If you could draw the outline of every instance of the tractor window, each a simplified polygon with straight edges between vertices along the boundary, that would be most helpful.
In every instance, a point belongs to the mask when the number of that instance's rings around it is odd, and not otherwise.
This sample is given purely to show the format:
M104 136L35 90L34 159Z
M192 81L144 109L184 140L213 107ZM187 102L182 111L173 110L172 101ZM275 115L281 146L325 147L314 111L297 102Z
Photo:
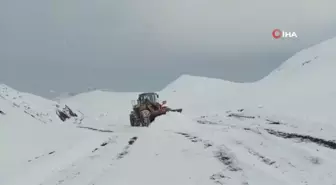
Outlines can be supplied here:
M147 99L150 100L152 102L156 102L157 101L156 96L155 94L146 94L148 95L143 95L143 96L139 98L140 102L145 102L143 101Z
M156 102L156 98L155 95L152 95L151 94L150 99L152 102Z
M148 99L152 102L155 102L156 100L155 95L148 95L144 98L147 99Z

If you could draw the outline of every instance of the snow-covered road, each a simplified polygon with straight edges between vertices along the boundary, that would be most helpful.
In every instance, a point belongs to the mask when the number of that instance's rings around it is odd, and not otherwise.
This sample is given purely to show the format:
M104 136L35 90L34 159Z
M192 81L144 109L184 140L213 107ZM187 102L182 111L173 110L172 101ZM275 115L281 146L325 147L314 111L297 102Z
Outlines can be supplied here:
M335 150L309 141L304 142L288 138L287 139L274 135L268 130L270 125L257 120L251 123L250 119L242 120L234 118L229 118L217 124L207 124L204 119L198 122L182 115L170 114L159 119L149 128L132 128L125 125L107 129L114 132L102 132L89 129L87 135L96 134L100 135L99 144L98 141L91 144L76 146L76 150L83 152L78 157L68 161L67 165L59 165L59 169L50 170L55 163L69 155L69 151L65 150L56 151L46 159L35 159L36 169L44 169L40 176L36 174L32 180L31 172L16 180L16 184L24 184L24 182L32 182L28 184L51 185L70 185L147 184L167 184L194 185L217 184L250 185L254 184L263 185L273 184L277 185L289 184L293 185L300 184L331 184L335 183L334 167L336 167ZM286 126L276 125L284 131ZM261 123L256 126L256 122Z

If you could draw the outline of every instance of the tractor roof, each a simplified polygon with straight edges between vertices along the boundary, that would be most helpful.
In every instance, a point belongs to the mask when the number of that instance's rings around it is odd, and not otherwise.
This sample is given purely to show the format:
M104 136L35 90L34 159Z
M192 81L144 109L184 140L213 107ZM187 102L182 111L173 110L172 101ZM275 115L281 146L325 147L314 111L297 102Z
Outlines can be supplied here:
M157 93L153 92L145 92L147 93L143 93L139 94L139 96L152 95L159 95Z

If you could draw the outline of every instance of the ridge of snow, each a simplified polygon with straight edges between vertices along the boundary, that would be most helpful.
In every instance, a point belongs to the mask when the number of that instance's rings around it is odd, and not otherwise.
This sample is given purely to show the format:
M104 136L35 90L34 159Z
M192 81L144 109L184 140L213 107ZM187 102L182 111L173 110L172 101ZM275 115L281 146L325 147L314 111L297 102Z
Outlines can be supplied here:
M297 83L306 88L314 87L322 87L333 80L336 64L334 61L336 55L333 48L336 43L336 38L333 39L330 39L322 43L303 50L297 53L286 61L280 66L275 70L261 80L260 79L260 83L264 83L268 85L278 86L282 87L286 84L295 84ZM290 79L290 81L287 80Z
M299 83L299 87L303 87L307 89L318 87L330 87L327 82L332 83L334 79L336 66L335 58L336 54L334 47L336 44L336 38L332 38L298 52L283 63L281 65L259 81L248 83L240 83L232 82L220 79L190 75L186 74L181 76L166 86L161 92L170 91L176 91L177 88L180 91L192 91L196 88L213 89L216 87L230 86L228 88L244 86L252 86L258 84L259 86L263 85L270 86L270 88L278 87L281 88L289 86L291 88ZM333 88L332 92L336 92Z
M297 76L297 72L304 71L305 73L306 68L302 66L310 66L311 64L315 65L317 63L322 63L326 70L331 65L332 65L336 64L332 61L331 61L327 59L332 59L335 54L334 49L333 49L336 44L336 37L332 38L310 47L302 50L298 52L293 56L287 60L276 69L272 71L269 75L265 76L261 81L267 80L270 78L283 78L290 74L289 78L295 77L296 74ZM316 61L314 61L316 59L320 59ZM320 57L322 57L323 61Z
M179 91L187 89L189 90L193 90L199 88L212 88L219 85L223 86L227 85L228 86L239 86L245 83L237 83L220 79L207 77L197 76L187 74L183 74L185 75L182 75L162 89L161 92L170 91L175 91L178 89Z
M11 102L13 107L15 107L21 110L25 113L45 124L54 122L58 123L62 122L56 113L59 111L64 111L64 106L67 110L66 105L57 103L57 102L35 95L28 93L20 92L4 84L0 84L0 99L2 99ZM71 122L79 124L82 118L71 118Z

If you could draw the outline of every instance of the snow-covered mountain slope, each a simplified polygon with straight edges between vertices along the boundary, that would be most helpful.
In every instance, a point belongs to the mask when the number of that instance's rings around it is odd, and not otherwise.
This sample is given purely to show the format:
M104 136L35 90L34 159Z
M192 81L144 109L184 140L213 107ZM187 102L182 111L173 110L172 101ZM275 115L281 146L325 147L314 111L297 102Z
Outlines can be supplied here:
M336 185L336 175L334 169L336 165L336 127L333 121L335 117L333 113L336 95L333 81L336 69L333 61L336 57L336 52L332 51L336 46L336 38L298 53L269 75L260 81L253 83L241 84L215 79L185 75L170 84L159 93L162 100L167 100L170 107L183 108L183 114L172 113L159 117L147 128L133 128L129 126L128 115L131 108L131 100L136 99L137 93L117 93L98 90L63 99L60 103L82 111L85 116L80 125L68 124L37 124L41 121L32 118L16 107L12 107L12 101L0 99L0 109L6 114L0 114L0 128L1 146L6 151L1 153L1 165L7 168L0 168L0 184L13 185L77 185L139 184L154 185L160 184L193 185L229 184L234 185L284 185L313 184ZM53 106L37 104L44 111ZM27 98L25 102L33 99Z
M265 107L262 109L256 109L260 112L266 111L269 114L284 114L291 117L305 118L316 121L328 122L336 119L334 108L336 104L336 86L334 85L336 68L336 53L334 49L336 42L335 38L301 51L286 61L278 68L263 79L254 83L236 83L215 79L211 79L203 77L198 77L187 75L183 75L160 92L175 106L179 106L188 107L187 110L193 110L192 113L203 113L216 112L221 109L231 109L249 108L254 109L258 107Z
M323 89L329 91L335 91L335 87L329 85L329 83L333 82L335 71L336 63L334 62L335 58L335 52L334 47L336 44L336 39L335 38L325 41L320 44L311 47L301 51L286 61L279 67L261 80L259 83L279 88L291 87L283 90L295 90L300 89L309 90L308 94L314 91L313 96L316 92L323 93L320 89ZM290 91L291 94L296 91Z
M70 118L63 121L68 121L79 124L83 118L81 113L71 109L67 105L58 103L54 101L50 100L31 94L18 91L4 84L0 84L0 99L5 100L11 103L13 107L15 107L21 110L25 113L45 124L50 123L58 123L62 122L59 115L62 114L61 117L67 117ZM77 116L70 115L68 111L75 113Z
M312 47L299 52L294 56L283 63L279 68L257 83L260 89L263 89L268 95L260 99L261 103L270 108L275 109L274 111L285 110L287 115L292 112L293 116L305 117L319 121L323 121L327 122L336 119L334 109L336 102L336 86L334 85L336 64L335 62L336 54L334 48L336 44L336 39L334 38Z
M41 124L40 120L37 120L16 107L13 107L11 102L0 98L0 106L5 115L0 114L0 167L0 184L6 185L17 184L38 184L44 178L61 168L68 165L82 156L91 153L92 149L99 146L106 140L108 140L109 136L100 134L87 129L78 129L72 124Z

